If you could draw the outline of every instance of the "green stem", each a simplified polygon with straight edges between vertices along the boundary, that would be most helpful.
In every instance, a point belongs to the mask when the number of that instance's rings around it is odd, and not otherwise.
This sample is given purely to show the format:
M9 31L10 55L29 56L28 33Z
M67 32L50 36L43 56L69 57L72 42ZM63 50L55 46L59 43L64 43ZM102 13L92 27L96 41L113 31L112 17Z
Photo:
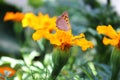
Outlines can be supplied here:
M69 67L70 71L73 67L74 62L76 61L76 56L72 56L71 58L70 69Z
M111 55L111 59L112 73L111 80L119 80L118 77L120 69L120 49L118 48L114 48L112 54Z
M93 78L91 74L83 67L81 67L82 71L88 76L89 80L93 80Z
M111 80L118 80L118 77L119 71L120 70L116 69L116 67L112 67L112 73Z
M50 76L50 79L48 80L55 80L59 74L64 65L60 67L54 67L52 72Z

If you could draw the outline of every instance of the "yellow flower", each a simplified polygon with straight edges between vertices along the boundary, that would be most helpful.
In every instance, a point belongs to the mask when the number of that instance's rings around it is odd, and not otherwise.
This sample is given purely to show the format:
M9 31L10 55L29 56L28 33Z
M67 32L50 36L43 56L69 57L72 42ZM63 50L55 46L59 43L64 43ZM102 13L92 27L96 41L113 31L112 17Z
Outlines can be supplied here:
M62 51L63 50L66 48L67 48L71 47L72 41L72 37L74 36L70 33L62 30L57 30L53 35L49 35L49 37L47 37L50 41L50 43L61 47Z
M56 26L55 21L56 23L56 17L54 17L50 18L48 14L43 15L41 12L39 12L37 17L35 14L31 13L26 13L23 20L22 19L22 23L23 27L29 27L33 29L34 30L36 31L33 33L33 38L34 40L38 40L45 37L46 36L47 36L53 31L57 29Z
M33 34L33 39L36 40L37 40L36 36L39 37L37 36L42 37L43 37L49 40L51 44L53 44L57 46L61 47L62 50L69 48L74 45L80 46L82 49L83 50L85 50L90 47L91 49L93 46L93 44L89 41L86 40L84 35L82 32L81 34L77 36L73 36L71 33L71 32L68 31L68 32L62 30L58 30L54 33L47 33L43 31L44 32L40 31L37 31L37 32Z
M82 34L78 36L73 36L71 33L71 29L70 29L67 31L61 30L56 27L56 19L57 19L56 17L50 18L48 14L44 15L41 13L37 14L39 15L37 16L32 13L26 13L23 20L22 19L22 23L23 27L27 27L27 26L35 30L35 33L34 31L32 38L33 36L33 40L40 40L41 38L45 38L49 40L51 44L58 46L60 46L62 50L63 50L72 46L73 45L77 45L83 48L81 49L84 50L85 50L90 47L92 48L93 46L93 44L85 39L85 38L84 34Z
M110 44L110 45L118 47L120 47L120 32L116 32L112 27L113 26L109 25L107 26L97 26L97 30L99 34L103 34L107 36L108 37L104 37L103 39L103 43L106 45Z
M40 11L38 14L38 16L37 16L32 13L26 13L24 19L23 18L22 23L23 27L29 27L35 30L41 30L39 29L51 31L55 29L56 27L55 20L56 22L56 17L50 18L48 14L43 15Z
M8 21L11 20L20 22L23 18L24 16L24 14L20 12L15 12L17 13L11 12L7 12L4 17L4 21Z

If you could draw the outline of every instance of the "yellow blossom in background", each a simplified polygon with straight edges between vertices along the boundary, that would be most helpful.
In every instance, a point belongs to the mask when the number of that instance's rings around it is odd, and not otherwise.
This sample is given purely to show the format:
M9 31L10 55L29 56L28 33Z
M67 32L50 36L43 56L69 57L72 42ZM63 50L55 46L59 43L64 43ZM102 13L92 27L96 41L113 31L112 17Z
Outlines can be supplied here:
M113 46L120 47L120 32L116 32L112 27L111 25L106 26L102 25L104 26L97 26L97 30L99 34L103 34L107 36L108 37L104 37L103 39L103 43L106 45L107 45L109 44Z
M4 17L4 21L8 21L11 20L20 22L24 17L24 14L20 12L15 12L17 13L11 12L7 12Z
M50 18L48 14L43 15L41 12L39 12L37 17L35 14L31 13L26 13L24 19L23 18L22 23L23 27L29 27L33 29L33 30L37 30L41 29L51 31L55 29L56 27L56 23L55 25L56 19L56 17L54 17Z

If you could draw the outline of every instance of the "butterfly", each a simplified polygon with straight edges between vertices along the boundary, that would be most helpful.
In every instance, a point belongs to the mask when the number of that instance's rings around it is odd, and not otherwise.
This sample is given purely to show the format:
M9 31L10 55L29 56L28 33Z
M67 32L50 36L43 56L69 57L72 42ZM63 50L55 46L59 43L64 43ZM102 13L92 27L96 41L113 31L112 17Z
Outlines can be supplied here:
M68 13L67 12L63 12L61 16L58 17L56 22L56 26L61 30L67 31L71 29L70 22L69 23Z

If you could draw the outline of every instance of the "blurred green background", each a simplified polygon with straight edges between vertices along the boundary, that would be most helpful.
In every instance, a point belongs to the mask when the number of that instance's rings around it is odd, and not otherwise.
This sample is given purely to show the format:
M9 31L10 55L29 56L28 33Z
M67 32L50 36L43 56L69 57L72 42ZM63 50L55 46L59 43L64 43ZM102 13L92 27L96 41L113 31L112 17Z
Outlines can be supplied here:
M36 14L36 16L38 12L41 12L45 14L49 14L52 18L52 16L57 16L61 15L65 10L69 13L69 17L72 28L73 35L77 35L82 32L85 33L87 39L92 41L94 44L94 48L88 50L84 52L78 47L72 47L72 53L67 65L65 66L63 70L60 74L57 79L60 80L110 80L111 73L110 62L110 56L112 51L112 47L110 46L105 46L102 42L102 40L103 36L98 34L95 28L99 25L112 25L115 30L119 29L120 25L120 16L112 5L112 1L108 0L103 0L106 2L105 3L100 0L0 0L0 52L1 62L3 56L6 56L15 59L25 60L23 59L23 53L25 54L24 55L28 55L32 52L34 51L38 52L38 56L34 57L33 61L40 61L42 62L44 58L47 54L46 53L50 54L52 46L50 45L46 47L41 41L36 42L32 40L31 36L33 32L34 31L28 28L23 29L21 25L22 24L18 22L8 21L4 22L3 19L6 12L10 11L14 12L18 12L19 11L24 13L28 12L32 12ZM10 63L10 65L15 63ZM47 43L49 43L48 40ZM3 64L4 63L0 64L3 65Z

